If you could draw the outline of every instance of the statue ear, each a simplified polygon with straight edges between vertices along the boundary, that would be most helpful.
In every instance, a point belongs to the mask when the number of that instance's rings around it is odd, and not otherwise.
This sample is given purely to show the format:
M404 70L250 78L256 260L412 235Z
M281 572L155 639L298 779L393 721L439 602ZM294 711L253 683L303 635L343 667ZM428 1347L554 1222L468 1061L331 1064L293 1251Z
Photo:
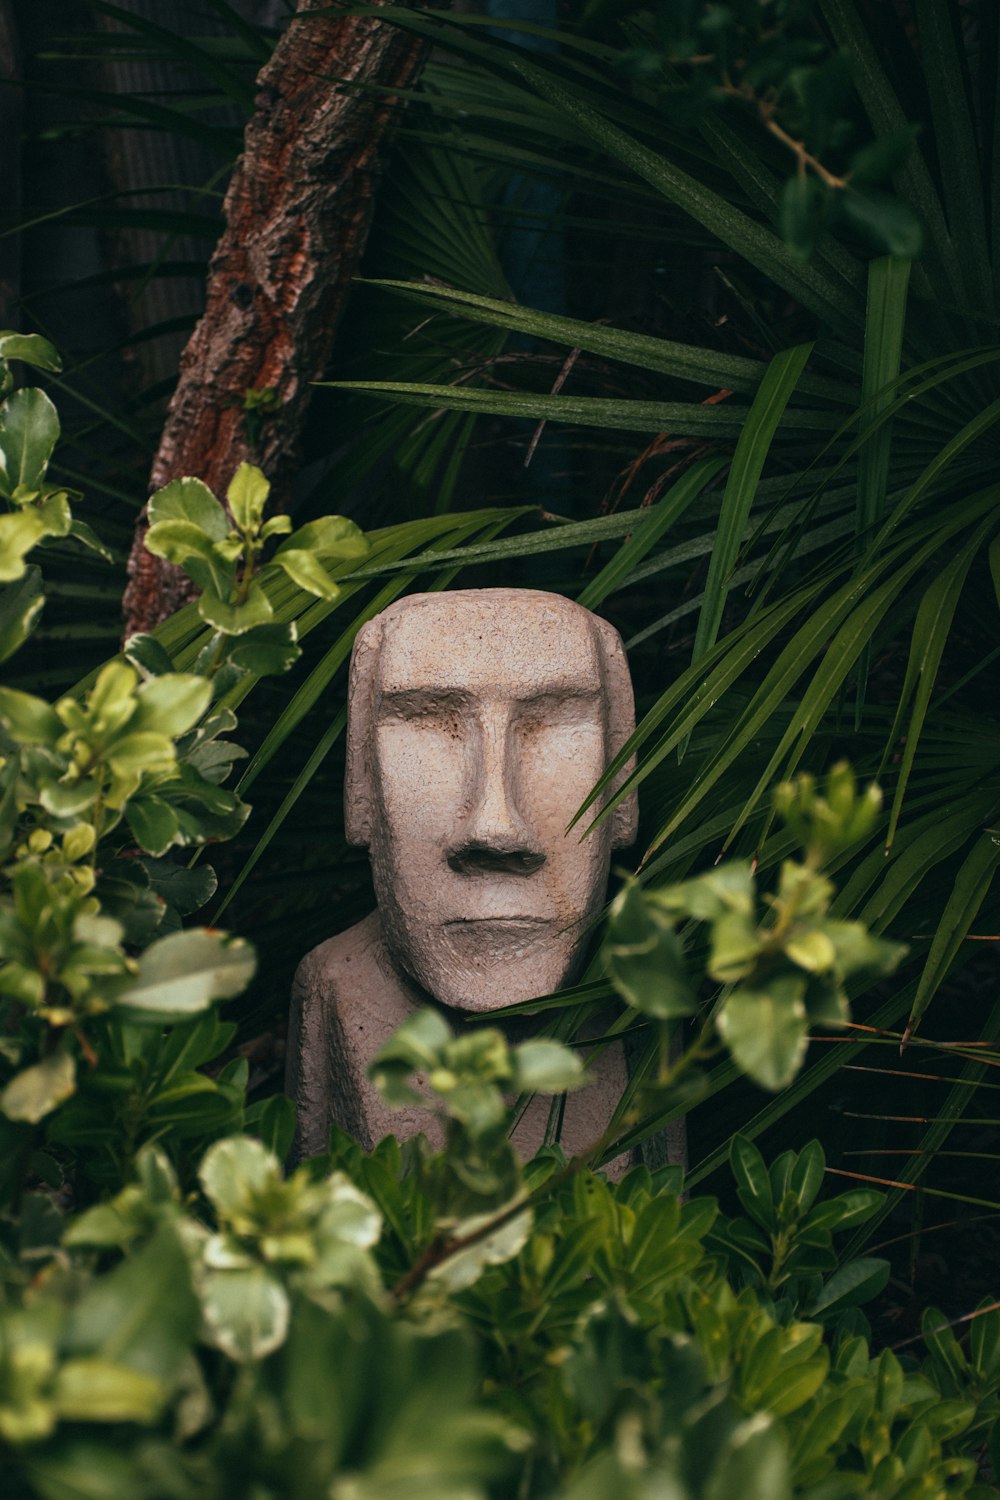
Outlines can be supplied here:
M597 631L607 705L607 744L609 760L616 755L635 729L634 697L629 669L621 637L610 623L597 616L592 616ZM638 825L638 799L636 790L632 790L618 804L611 817L611 848L629 847L635 841ZM636 758L633 754L612 782L608 796L617 791L636 767Z
M345 804L345 836L349 844L367 848L371 839L373 812L372 733L376 671L381 646L382 624L380 617L363 625L356 637L352 653L349 676L346 763L344 791Z

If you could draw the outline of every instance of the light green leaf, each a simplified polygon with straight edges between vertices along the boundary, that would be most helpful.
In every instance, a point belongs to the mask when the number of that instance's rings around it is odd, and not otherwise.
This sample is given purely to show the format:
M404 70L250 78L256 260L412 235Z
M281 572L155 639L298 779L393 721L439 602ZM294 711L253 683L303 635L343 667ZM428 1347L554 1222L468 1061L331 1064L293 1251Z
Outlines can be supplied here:
M62 1365L57 1374L52 1399L60 1417L67 1421L152 1423L157 1419L169 1394L162 1382L149 1374L98 1359L74 1359Z
M322 558L359 559L368 555L371 543L354 522L342 516L329 515L314 520L295 530L279 547L275 555L276 561L288 551L305 551Z
M250 586L246 600L240 604L226 602L214 589L205 589L198 602L198 611L202 618L225 634L235 636L242 635L257 627L268 623L273 617L272 605L260 585L255 581Z
M176 762L174 747L170 739L165 735L148 730L135 732L130 732L115 740L106 753L107 764L116 775L127 778L134 774L155 773L172 770Z
M198 1306L193 1292L190 1259L173 1223L166 1223L143 1246L106 1273L92 1280L72 1307L64 1340L68 1355L99 1359L143 1373L170 1387L190 1351L197 1330Z
M513 1058L515 1072L513 1085L521 1092L558 1093L579 1087L588 1081L580 1057L567 1046L553 1039L538 1038L522 1043L514 1049Z
M221 1219L228 1220L245 1214L253 1198L281 1180L281 1166L274 1154L257 1139L247 1136L234 1136L215 1143L204 1156L199 1171L199 1180Z
M228 998L241 993L253 976L257 962L252 947L242 939L202 928L169 935L152 944L140 958L137 978L118 998L118 1003L127 1009L159 1015L188 1015L204 1010L215 1000Z
M270 484L260 469L244 461L239 466L227 490L226 498L236 526L244 533L254 534L260 529L264 510L270 490Z
M106 561L111 562L115 561L115 555L111 549L105 545L89 525L75 518L70 521L69 533L70 537L79 542L89 550L96 552Z
M38 388L31 387L15 391L0 408L0 493L9 498L20 485L32 491L40 489L53 451L59 438L60 426L56 409L46 394Z
M211 539L199 525L188 520L169 519L151 525L145 536L145 547L152 553L182 568L201 590L211 589L220 595L227 595L235 579L235 565L225 562L217 555Z
M805 980L782 976L759 990L739 989L729 996L719 1014L716 1024L738 1067L763 1087L776 1091L789 1083L799 1069L807 1048L807 1018L804 1002Z
M430 1272L429 1279L453 1293L464 1289L476 1282L487 1266L503 1264L517 1255L527 1242L533 1222L532 1210L525 1209L492 1233L485 1235L466 1247L451 1254ZM477 1233L500 1215L504 1209L491 1213L470 1217L460 1222L452 1233L457 1242Z
M43 700L15 689L0 687L0 721L14 739L23 744L36 744L53 745L62 733L62 725L53 708Z
M46 534L47 529L44 520L37 510L29 508L0 516L0 583L9 583L19 580L25 573L24 558Z
M232 1359L240 1362L263 1358L282 1345L286 1336L289 1318L289 1301L281 1282L261 1265L253 1268L208 1272L201 1286L202 1309L214 1343Z
M148 503L148 514L151 527L160 523L177 521L189 523L212 540L221 540L229 534L230 525L225 511L208 486L196 478L178 478L153 494Z
M137 691L137 711L129 723L130 730L151 730L175 739L192 727L207 709L211 700L211 684L203 678L190 674L173 672L168 675L158 676L141 684Z
M711 1468L702 1491L704 1500L787 1500L791 1493L786 1448L780 1431L766 1413L757 1413L739 1424L728 1436L717 1455L713 1456Z
M834 964L837 956L835 947L830 937L822 927L808 929L796 930L784 944L784 952L797 965L810 973L822 973L828 971Z
M613 903L605 948L608 973L616 989L637 1010L656 1019L668 1019L692 1014L696 1008L696 998L686 969L682 945L671 920L648 899L635 882L625 887Z
M28 567L20 578L0 587L0 661L6 660L20 647L29 636L43 609L44 603L40 570L34 565Z
M140 633L130 637L125 643L124 653L131 664L137 667L144 676L160 676L173 672L174 668L170 657L158 640L152 634Z
M292 548L287 550L283 547L275 556L273 563L284 570L296 584L307 592L326 600L336 599L339 593L339 589L316 556L308 551Z
M0 333L0 360L9 361L20 361L51 373L58 373L62 368L62 363L59 355L55 348L48 340L37 334L26 335L6 330Z
M743 912L731 910L722 912L713 922L711 932L711 948L708 969L710 977L724 983L730 983L747 976L756 964L763 940L753 919Z
M68 1052L57 1051L39 1063L31 1066L16 1075L0 1094L0 1108L8 1119L35 1124L50 1113L75 1092L76 1082L75 1061Z
M436 1010L426 1007L412 1013L394 1032L375 1055L372 1065L373 1070L383 1063L404 1063L413 1068L431 1068L440 1065L442 1051L452 1038L451 1030Z

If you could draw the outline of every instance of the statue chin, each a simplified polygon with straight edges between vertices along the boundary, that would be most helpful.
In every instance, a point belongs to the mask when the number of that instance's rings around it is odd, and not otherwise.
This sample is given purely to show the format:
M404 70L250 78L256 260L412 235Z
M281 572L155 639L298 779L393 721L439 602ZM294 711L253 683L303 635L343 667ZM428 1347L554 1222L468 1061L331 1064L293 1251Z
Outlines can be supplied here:
M436 929L425 928L417 938L408 934L398 942L387 932L387 946L393 962L438 1002L450 1008L471 1013L485 1013L510 1005L552 994L568 982L578 965L582 943L569 932L553 933L551 923L516 921L451 921Z

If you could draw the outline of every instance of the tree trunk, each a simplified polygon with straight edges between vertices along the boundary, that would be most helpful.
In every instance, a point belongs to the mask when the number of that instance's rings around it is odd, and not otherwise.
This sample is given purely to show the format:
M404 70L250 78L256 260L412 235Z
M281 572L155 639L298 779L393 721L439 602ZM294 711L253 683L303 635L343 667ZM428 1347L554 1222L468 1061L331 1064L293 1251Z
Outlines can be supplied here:
M318 0L299 0L298 12L258 79L257 112L246 129L244 147L225 200L225 228L210 263L205 311L182 355L180 375L151 472L151 491L182 475L197 475L219 494L242 459L260 464L280 500L288 493L312 382L323 374L365 243L373 209L380 149L393 104L392 91L411 86L420 74L426 44L372 17L329 18L309 15ZM185 575L144 550L145 516L141 516L134 539L124 602L126 636L151 628L192 596ZM250 391L273 390L273 410L263 417L255 448L249 444L242 408L244 395Z
M23 108L23 96L19 81L19 51L12 4L7 0L0 0L0 144L0 205L7 222L16 223L20 215ZM19 327L15 310L20 294L20 236L14 233L0 240L0 328Z

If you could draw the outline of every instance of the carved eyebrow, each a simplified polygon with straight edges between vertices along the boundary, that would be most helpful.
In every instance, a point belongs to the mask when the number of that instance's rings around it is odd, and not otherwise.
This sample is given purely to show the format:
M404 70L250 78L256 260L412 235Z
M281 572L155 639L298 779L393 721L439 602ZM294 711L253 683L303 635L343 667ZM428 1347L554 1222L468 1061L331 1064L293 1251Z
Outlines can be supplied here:
M380 693L378 712L387 716L414 717L450 711L461 711L475 705L481 696L464 688L436 687L387 689ZM582 684L543 686L536 692L513 698L513 703L518 707L536 711L546 706L577 703L588 704L600 699L601 693L600 686Z
M383 691L380 696L378 712L380 716L415 717L448 711L462 710L468 707L473 700L471 694L464 690L439 688L422 688L418 689L400 689Z

